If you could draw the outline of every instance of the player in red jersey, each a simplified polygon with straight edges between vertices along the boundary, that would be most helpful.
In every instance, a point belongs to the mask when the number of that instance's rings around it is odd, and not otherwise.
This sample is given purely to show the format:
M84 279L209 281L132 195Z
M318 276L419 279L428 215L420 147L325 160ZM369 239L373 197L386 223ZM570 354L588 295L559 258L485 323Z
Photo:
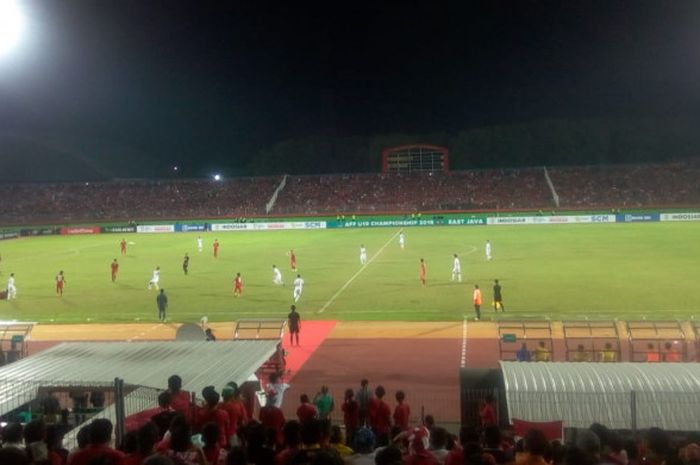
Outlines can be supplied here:
M419 278L421 282L424 287L426 286L427 274L427 270L425 262L423 258L420 259Z
M214 243L213 244L213 248L214 258L218 258L219 244L218 239L215 239Z
M121 255L124 256L126 255L127 247L127 243L125 239L121 239L123 240L120 243L120 247Z
M115 258L111 264L111 278L112 282L116 282L119 266L119 265L116 258Z
M293 250L290 250L290 266L292 271L295 272L297 271L297 264L296 257Z
M66 282L65 280L64 273L61 269L55 279L56 283L56 292L57 296L62 296L64 288Z
M240 273L237 273L235 278L234 281L234 288L233 292L235 297L238 297L242 295L242 279Z

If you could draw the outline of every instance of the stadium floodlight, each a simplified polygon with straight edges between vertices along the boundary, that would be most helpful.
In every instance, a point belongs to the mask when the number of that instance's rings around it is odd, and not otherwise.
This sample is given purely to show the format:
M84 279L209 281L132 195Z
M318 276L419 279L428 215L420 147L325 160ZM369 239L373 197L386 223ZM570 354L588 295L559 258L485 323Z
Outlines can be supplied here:
M18 0L0 0L0 58L7 54L13 49L19 41L24 29L24 19Z
M219 173L213 175L213 179L216 181L220 181L222 178L221 174L217 174Z

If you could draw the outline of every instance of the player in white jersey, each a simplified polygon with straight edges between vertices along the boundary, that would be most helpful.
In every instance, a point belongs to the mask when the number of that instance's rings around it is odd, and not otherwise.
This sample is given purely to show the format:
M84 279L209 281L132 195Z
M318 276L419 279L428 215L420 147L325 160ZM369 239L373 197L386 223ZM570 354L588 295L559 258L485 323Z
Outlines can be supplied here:
M488 261L492 260L492 251L491 244L489 240L486 240L485 248L485 252L486 258Z
M367 262L367 254L366 249L363 244L362 246L361 244L360 251L360 261L361 265L365 265Z
M298 302L301 296L303 291L304 281L301 277L299 273L294 281L294 286L293 297L295 302Z
M457 254L454 254L454 256L452 274L451 281L455 281L456 278L460 283L462 281L461 268L461 264L460 259L459 259Z
M284 284L280 270L275 265L272 266L273 272L273 283L276 285L280 285L284 286Z
M17 290L16 290L14 274L15 273L11 273L7 284L7 300L10 300L16 298L16 294Z
M404 249L405 245L405 236L402 230L399 234L399 244L401 249Z
M203 251L203 240L200 235L197 239L197 243L198 251L201 252Z
M160 268L156 267L153 272L151 280L150 280L148 285L148 289L154 289L159 290L159 288Z

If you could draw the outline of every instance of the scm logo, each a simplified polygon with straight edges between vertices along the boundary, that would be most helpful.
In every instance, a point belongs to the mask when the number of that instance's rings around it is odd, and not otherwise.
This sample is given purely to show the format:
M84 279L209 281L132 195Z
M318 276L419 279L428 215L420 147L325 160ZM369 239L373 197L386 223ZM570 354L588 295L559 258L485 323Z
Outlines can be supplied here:
M606 215L592 215L591 220L593 222L608 222L610 221L608 216Z

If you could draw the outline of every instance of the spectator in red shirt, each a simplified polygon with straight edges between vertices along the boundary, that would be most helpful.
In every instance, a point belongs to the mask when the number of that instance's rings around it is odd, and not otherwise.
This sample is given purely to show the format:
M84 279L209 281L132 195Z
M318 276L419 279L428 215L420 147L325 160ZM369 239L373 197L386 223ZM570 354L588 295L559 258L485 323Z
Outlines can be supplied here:
M408 437L409 443L409 453L404 458L403 465L438 465L438 462L434 455L428 451L429 439L429 432L425 426L421 426L413 429Z
M497 420L495 399L493 395L488 394L481 403L479 409L479 414L481 425L484 428L489 426L493 426L497 425Z
M393 415L393 420L395 425L401 428L402 431L408 430L409 426L410 410L410 406L405 402L405 393L401 390L396 392L395 396L397 403Z
M379 385L375 390L375 397L371 399L369 407L369 420L370 426L376 437L377 446L383 446L388 444L390 428L391 426L391 410L388 404L383 399L386 393L386 392L383 386Z
M219 428L215 422L209 422L202 427L202 440L204 445L202 449L209 465L224 465L227 457L227 452L225 448L220 445L220 433Z
M345 392L345 398L342 406L343 416L346 434L346 445L352 447L355 433L360 425L359 403L354 398L354 393L352 389L347 389Z
M236 382L230 382L222 391L223 402L220 408L227 412L229 417L228 429L227 433L229 444L233 446L241 444L238 435L239 429L249 421L247 411L243 403L240 398L240 391Z
M283 433L283 428L285 421L284 415L281 409L275 406L275 395L274 391L270 391L267 395L266 405L260 409L259 416L259 420L262 425L267 428L275 431L275 441L277 445L281 446L284 440Z
M90 444L84 449L77 451L69 460L68 465L87 465L93 459L100 457L105 458L115 465L124 465L124 459L125 457L123 453L114 449L109 445L112 437L113 426L110 420L106 419L96 419L90 424L89 429Z
M300 397L300 401L301 405L297 409L296 413L300 423L304 423L308 421L316 418L318 414L316 407L310 403L310 400L307 394L302 394Z
M189 420L191 420L191 413L190 394L186 391L181 391L182 384L182 380L180 376L176 375L172 375L168 380L168 390L171 395L171 400L170 405L173 410L184 415Z
M228 444L227 432L229 427L229 414L219 406L220 395L215 390L214 386L207 386L202 391L202 395L205 401L205 405L198 411L198 419L197 424L200 428L207 423L212 422L217 425L219 434L218 445L225 448Z

